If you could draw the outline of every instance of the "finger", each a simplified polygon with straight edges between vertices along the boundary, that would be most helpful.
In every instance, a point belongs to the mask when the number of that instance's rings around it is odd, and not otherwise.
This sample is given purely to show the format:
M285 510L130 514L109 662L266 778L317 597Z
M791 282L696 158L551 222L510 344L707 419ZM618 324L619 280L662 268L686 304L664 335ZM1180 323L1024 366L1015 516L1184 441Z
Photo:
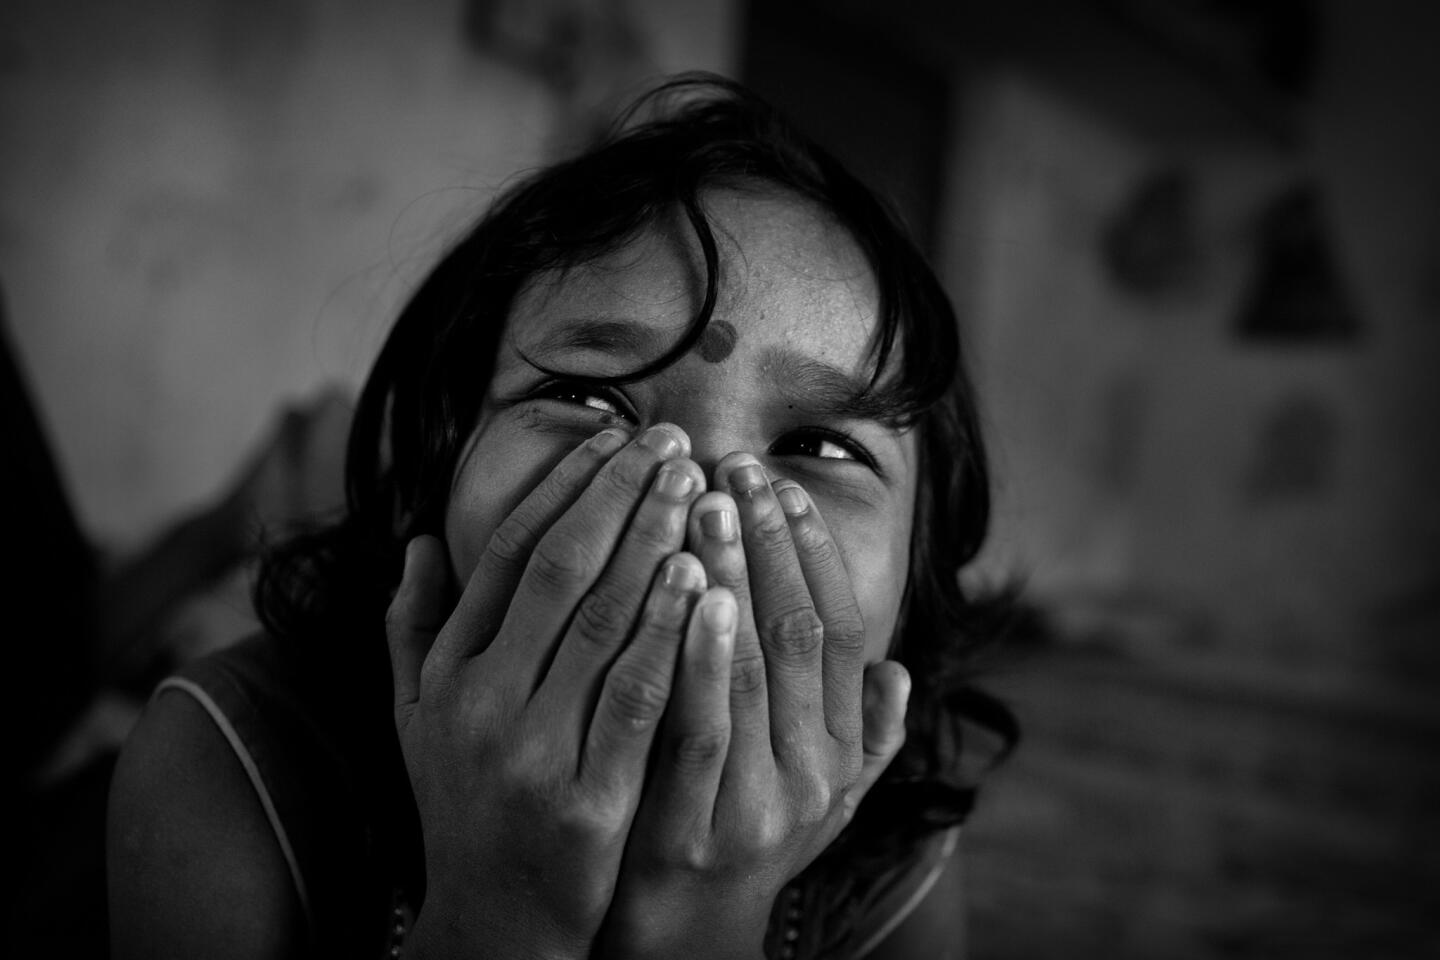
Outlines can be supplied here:
M733 778L762 764L773 764L764 653L760 646L754 623L745 554L740 538L739 521L735 503L727 492L711 491L700 497L691 508L688 544L704 565L710 585L728 588L735 600L737 618L731 661L729 704L731 739L726 765L728 777Z
M632 641L608 670L579 758L578 778L593 796L611 798L629 793L637 799L657 726L669 702L678 651L693 604L705 586L704 570L693 555L681 553L669 559L654 580Z
M858 741L862 733L861 698L865 651L865 628L849 573L825 522L806 492L795 482L783 479L772 486L787 518L798 561L824 629L822 664L825 722L830 734L843 745L851 745Z
M616 427L600 432L566 455L499 525L491 537L467 583L452 617L453 629L446 630L437 641L433 656L441 672L453 672L459 665L488 648L500 626L507 606L540 538L586 489L600 469L628 442L628 434Z
M911 686L910 676L904 667L896 661L882 661L867 668L864 675L864 725L862 759L859 776L846 793L842 818L848 822L865 796L905 743L905 718Z
M722 460L716 471L717 487L723 482L729 488L736 503L748 569L754 619L765 659L772 745L780 762L797 761L809 749L817 729L824 729L821 653L824 627L817 614L795 552L787 520L761 465L750 454L732 454Z
M734 595L725 587L711 587L697 602L688 625L671 700L662 725L660 747L647 798L647 825L653 825L654 839L683 845L707 837L713 829L717 795L730 744L730 671L739 613Z
M407 547L401 583L387 611L386 630L392 669L397 722L402 729L419 698L421 669L426 656L445 622L449 611L447 601L449 575L444 550L438 538L426 535L412 539Z
M578 605L604 571L662 462L688 454L689 438L677 426L662 424L650 427L606 462L571 506L539 538L511 597L502 627L487 654L487 670L498 670L511 680L517 693L528 699L538 686Z
M539 707L564 710L578 722L588 717L606 670L633 631L657 570L665 559L683 548L687 516L692 502L704 490L704 472L692 461L678 457L661 465L603 573L580 602L535 697Z

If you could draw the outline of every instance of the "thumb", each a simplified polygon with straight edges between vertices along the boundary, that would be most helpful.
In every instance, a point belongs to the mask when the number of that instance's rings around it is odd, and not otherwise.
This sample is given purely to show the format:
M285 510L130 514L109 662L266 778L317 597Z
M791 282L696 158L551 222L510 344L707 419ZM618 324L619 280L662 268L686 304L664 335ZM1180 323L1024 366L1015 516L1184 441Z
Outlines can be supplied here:
M905 667L896 661L883 661L866 667L863 684L863 758L861 771L857 780L845 796L844 820L851 819L860 802L906 742L905 718L912 681Z
M446 595L448 588L448 573L443 547L435 536L423 535L412 539L407 547L401 583L387 611L386 630L392 669L397 726L403 728L419 699L421 669L428 651L446 620Z

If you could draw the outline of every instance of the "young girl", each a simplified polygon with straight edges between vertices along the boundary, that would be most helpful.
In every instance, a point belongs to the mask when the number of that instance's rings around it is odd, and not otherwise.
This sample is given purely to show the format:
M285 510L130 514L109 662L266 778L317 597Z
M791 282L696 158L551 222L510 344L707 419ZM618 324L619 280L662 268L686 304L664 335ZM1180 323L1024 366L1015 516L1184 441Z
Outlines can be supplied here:
M980 545L989 513L984 456L951 308L931 271L885 207L829 156L732 83L690 76L642 100L605 140L581 156L538 172L505 194L421 285L383 347L356 409L347 465L348 512L337 524L291 542L268 559L256 593L268 634L196 663L162 685L117 765L108 833L115 956L702 957L931 956L956 941L961 913L954 839L974 795L959 775L960 721L998 715L965 681L979 616L955 578Z

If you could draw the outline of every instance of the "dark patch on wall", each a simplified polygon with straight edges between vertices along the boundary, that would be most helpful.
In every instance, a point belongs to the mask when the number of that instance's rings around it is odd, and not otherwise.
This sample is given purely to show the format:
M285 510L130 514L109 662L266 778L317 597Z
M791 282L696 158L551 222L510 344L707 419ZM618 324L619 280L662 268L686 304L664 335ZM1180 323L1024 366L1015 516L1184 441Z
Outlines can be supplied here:
M1368 611L1381 663L1393 675L1413 682L1423 681L1432 685L1440 681L1440 635L1440 573L1433 572L1427 582L1393 595L1375 605ZM1432 718L1440 721L1440 699L1427 698Z
M1196 272L1197 250L1193 224L1193 188L1190 178L1180 169L1161 170L1141 181L1108 225L1103 240L1104 259L1114 281L1128 291L1149 296L1158 296L1184 288Z
M565 0L538 4L529 0L463 0L461 31L466 46L482 56L497 58L527 72L545 84L561 101L564 131L556 145L566 154L606 132L615 108L628 101L641 85L652 86L656 72L644 23L620 0Z
M796 0L777 4L753 0L746 5L741 79L796 121L802 129L845 162L856 174L891 200L924 249L933 254L945 171L945 147L950 118L949 78L921 63L879 31L845 21L830 5Z
M1101 5L1192 70L1217 86L1266 89L1295 98L1309 97L1314 84L1320 27L1313 0L1194 0L1182 3L1159 3L1148 0L1109 0Z
M1273 201L1261 216L1259 261L1238 318L1237 331L1243 339L1283 343L1344 341L1357 337L1360 327L1335 260L1323 215L1320 190L1308 184L1291 189Z
M1252 504L1261 505L1320 494L1329 489L1333 482L1334 463L1340 438L1340 428L1335 412L1328 402L1312 396L1302 395L1285 399L1269 411L1259 432L1244 486L1245 499Z

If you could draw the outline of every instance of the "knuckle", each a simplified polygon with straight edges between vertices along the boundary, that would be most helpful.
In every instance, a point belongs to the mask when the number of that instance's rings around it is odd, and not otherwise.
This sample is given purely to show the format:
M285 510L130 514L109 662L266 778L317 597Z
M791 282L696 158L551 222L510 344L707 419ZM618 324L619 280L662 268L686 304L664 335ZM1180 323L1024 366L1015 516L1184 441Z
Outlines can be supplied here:
M583 482L584 470L577 464L563 460L552 473L533 489L529 495L511 515L516 521L522 531L530 535L532 542L542 530L543 518L562 512L571 501Z
M743 552L739 548L718 550L705 557L706 571L714 584L724 586L738 593L748 590L748 576Z
M758 812L750 835L753 850L762 853L768 853L783 846L790 832L788 818L780 812L777 805L767 805Z
M595 467L595 461L602 457L588 441L579 447L580 457L568 456L560 460L551 471L534 489L528 498L543 508L554 507L567 500L585 484L585 478Z
M529 742L522 742L502 754L495 766L497 780L526 802L532 802L547 808L553 806L556 798L546 782L546 770L548 765L544 757Z
M648 486L651 472L659 462L659 458L642 446L632 446L612 460L597 475L596 482L609 497L622 500L629 505Z
M463 727L471 742L486 744L492 743L498 731L503 730L506 720L505 710L498 696L472 696L467 698L464 706ZM540 757L530 756L528 760L532 770L540 769Z
M802 659L813 656L820 650L826 635L824 625L812 608L806 607L781 612L766 620L764 634L781 655Z
M730 687L733 694L749 697L762 693L766 686L766 671L764 657L760 652L756 651L743 655L736 655L732 662L730 672Z
M628 537L635 544L655 553L667 552L677 546L682 539L683 529L678 512L666 509L656 516L642 512L629 530Z
M847 767L853 757L858 765L863 737L863 721L860 717L844 716L827 716L827 730L840 747L842 761Z
M813 824L824 820L830 814L833 793L829 782L822 777L813 775L807 778L800 794L797 814L799 819L808 824Z
M827 566L832 562L833 552L830 548L830 539L814 520L811 513L788 519L790 536L798 548L814 556L814 561Z
M667 639L671 642L683 633L688 609L684 596L667 592L657 596L652 596L641 612L635 635L639 637L645 637Z
M688 731L677 736L671 746L671 754L674 765L682 772L695 772L708 770L723 762L727 752L729 740L728 730L722 729Z
M641 729L652 725L658 721L664 710L669 698L669 683L658 671L644 670L632 664L617 666L611 670L605 685L605 696L608 707L613 715L636 729Z
M573 534L552 530L550 534L541 541L532 554L529 566L530 573L540 581L541 585L562 592L571 590L589 583L595 567L591 549L580 539Z
M776 510L760 512L755 518L750 528L754 543L762 548L773 549L790 542L790 532L788 522L783 514Z
M866 637L864 622L857 616L840 616L824 627L824 643L830 648L839 653L855 653L864 649Z
M714 689L726 683L732 675L732 665L730 661L717 658L706 657L685 666L691 672L696 681L707 689Z
M616 836L623 828L625 811L622 806L606 799L572 792L555 806L554 818L562 834L582 843Z
M428 657L422 662L419 674L419 683L422 697L428 692L443 693L449 686L450 677L448 673L434 657Z
M496 527L487 545L487 549L492 558L506 565L519 565L528 561L537 538L535 528L524 515L517 511L509 516Z
M695 873L705 873L715 865L717 858L712 845L703 838L692 832L674 845L669 858L683 869Z
M576 634L581 638L606 646L612 646L626 635L629 625L629 618L623 605L616 602L604 592L597 589L583 598L575 613Z

